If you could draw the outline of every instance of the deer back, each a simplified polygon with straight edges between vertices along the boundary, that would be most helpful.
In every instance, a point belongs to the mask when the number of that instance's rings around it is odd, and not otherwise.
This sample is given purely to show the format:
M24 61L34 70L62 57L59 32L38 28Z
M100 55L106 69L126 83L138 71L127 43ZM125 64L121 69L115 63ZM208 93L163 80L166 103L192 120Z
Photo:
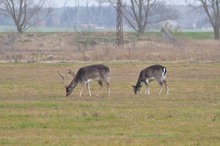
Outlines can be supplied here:
M143 81L147 79L153 79L151 80L155 79L159 81L160 80L166 75L166 68L164 66L160 65L154 65L150 66L141 71L139 79Z
M80 68L75 77L75 82L79 82L84 83L89 81L87 80L106 80L106 77L107 79L110 71L109 68L101 64L97 64L99 65L92 65Z

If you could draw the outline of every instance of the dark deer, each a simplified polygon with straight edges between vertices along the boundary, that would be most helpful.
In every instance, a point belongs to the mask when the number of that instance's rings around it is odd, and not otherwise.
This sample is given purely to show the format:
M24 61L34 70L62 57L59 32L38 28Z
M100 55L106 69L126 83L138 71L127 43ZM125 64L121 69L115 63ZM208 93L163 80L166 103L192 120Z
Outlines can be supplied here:
M58 71L59 74L63 80L66 90L66 96L69 96L72 92L74 89L79 83L82 84L81 90L80 91L80 95L78 96L82 96L83 90L85 86L86 86L88 90L89 96L92 96L90 89L89 81L96 80L100 86L100 87L96 95L98 96L102 87L103 87L103 82L106 84L107 88L108 96L110 96L110 91L109 76L110 72L109 68L101 64L96 64L94 65L86 66L79 69L76 75L75 74L75 73L70 70L69 71L69 75L70 73L73 77L73 80L69 83L71 84L66 85L64 81L64 76Z
M135 95L136 94L141 90L139 89L143 86L140 84L144 83L146 86L146 90L145 94L150 94L149 87L150 82L154 80L156 80L160 86L160 90L159 93L160 95L162 90L163 84L164 84L166 88L166 92L168 95L168 86L166 80L165 80L167 72L166 67L165 67L161 65L153 65L151 66L150 66L146 68L141 71L139 77L135 86L133 85L132 84L134 91Z

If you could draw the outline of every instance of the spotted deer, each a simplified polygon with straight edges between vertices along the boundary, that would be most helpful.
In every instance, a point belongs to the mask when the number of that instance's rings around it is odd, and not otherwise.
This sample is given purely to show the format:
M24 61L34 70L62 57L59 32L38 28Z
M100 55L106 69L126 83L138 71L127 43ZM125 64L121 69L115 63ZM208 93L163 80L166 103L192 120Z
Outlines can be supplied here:
M142 70L141 71L138 78L137 82L135 86L133 85L132 84L134 91L134 93L137 94L140 90L141 86L142 88L142 84L143 82L146 86L146 89L145 94L150 94L149 86L151 81L156 80L160 86L159 94L161 94L163 85L164 83L166 90L166 94L168 94L168 86L166 80L165 80L167 73L166 67L165 67L161 65L153 65L151 66L150 66Z
M92 96L90 89L89 81L96 80L100 86L96 95L98 96L100 92L100 91L103 87L103 82L106 84L107 88L107 93L109 97L110 95L110 89L109 78L110 71L108 67L102 64L96 64L94 65L86 66L79 69L76 75L73 71L69 70L69 75L70 73L73 77L72 81L67 85L65 84L64 80L64 76L58 70L58 72L62 79L66 89L66 96L68 96L72 93L75 88L79 83L82 85L79 96L82 96L83 90L86 85L89 95L90 96Z

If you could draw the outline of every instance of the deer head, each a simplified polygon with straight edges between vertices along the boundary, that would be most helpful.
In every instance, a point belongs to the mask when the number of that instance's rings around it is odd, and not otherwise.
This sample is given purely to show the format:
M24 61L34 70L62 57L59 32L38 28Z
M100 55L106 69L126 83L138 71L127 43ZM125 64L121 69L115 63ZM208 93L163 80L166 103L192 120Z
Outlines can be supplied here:
M142 85L135 85L137 86L132 85L134 93L137 94L139 91L140 93L140 87L141 89Z

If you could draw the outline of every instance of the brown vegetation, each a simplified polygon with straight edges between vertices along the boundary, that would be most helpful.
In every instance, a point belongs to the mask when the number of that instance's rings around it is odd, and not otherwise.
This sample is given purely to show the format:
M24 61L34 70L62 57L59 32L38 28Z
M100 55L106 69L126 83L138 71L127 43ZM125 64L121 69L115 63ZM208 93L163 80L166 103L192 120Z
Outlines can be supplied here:
M63 62L82 61L97 61L130 60L153 61L177 61L200 62L220 62L220 42L213 40L199 40L179 39L174 43L166 42L157 37L148 36L147 38L138 39L128 38L133 36L126 35L126 45L119 47L114 44L115 34L106 32L104 33L27 33L20 35L13 33L6 33L0 35L0 60L3 61L34 62L51 61Z

